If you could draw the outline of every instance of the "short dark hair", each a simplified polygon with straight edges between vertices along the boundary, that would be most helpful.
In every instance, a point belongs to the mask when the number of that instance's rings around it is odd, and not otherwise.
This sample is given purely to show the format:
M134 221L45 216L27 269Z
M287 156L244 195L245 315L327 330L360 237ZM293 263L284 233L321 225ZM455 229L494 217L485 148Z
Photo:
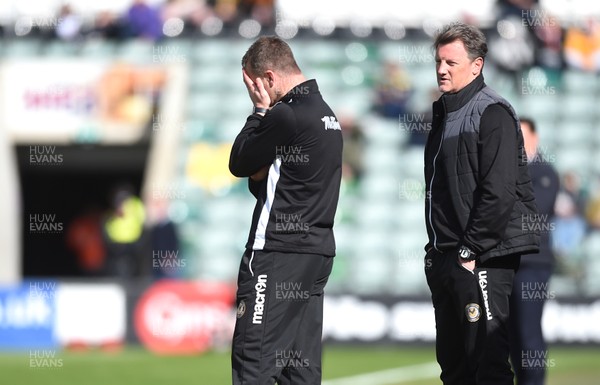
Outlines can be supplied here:
M256 75L260 75L267 70L275 70L288 74L301 73L300 69L295 59L291 49L287 43L281 39L275 36L263 36L256 40L249 48L242 59L242 67L252 74Z
M532 133L536 133L536 127L535 123L532 118L526 117L520 117L519 120L521 124L526 124L529 126Z
M436 51L439 47L453 42L459 40L463 43L470 59L473 60L480 57L484 60L488 51L486 38L482 31L474 26L460 22L453 22L442 27L436 34L433 46Z

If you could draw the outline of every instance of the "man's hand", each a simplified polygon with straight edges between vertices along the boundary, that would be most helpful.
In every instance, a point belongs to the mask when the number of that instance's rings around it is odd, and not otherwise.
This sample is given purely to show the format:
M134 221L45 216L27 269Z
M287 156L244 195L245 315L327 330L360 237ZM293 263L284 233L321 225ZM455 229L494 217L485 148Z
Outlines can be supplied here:
M264 167L250 177L253 181L260 181L266 178L266 177L268 173L269 166L264 166Z
M271 104L271 100L269 95L265 89L261 78L257 78L255 83L248 75L244 69L242 69L243 76L243 80L246 86L250 98L255 107L262 108L269 108Z
M463 258L458 257L458 262L460 266L472 272L475 268L476 267L476 263L475 260L468 260L468 261L461 259Z

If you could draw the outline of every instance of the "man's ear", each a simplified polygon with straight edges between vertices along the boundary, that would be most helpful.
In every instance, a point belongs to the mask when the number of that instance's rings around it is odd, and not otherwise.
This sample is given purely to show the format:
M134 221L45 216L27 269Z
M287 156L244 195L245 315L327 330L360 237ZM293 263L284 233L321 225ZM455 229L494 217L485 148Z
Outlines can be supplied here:
M476 76L478 76L482 71L484 61L482 57L479 57L475 59L472 64L472 74Z
M270 87L268 88L273 88L276 80L277 75L271 70L267 70L266 72L265 70L265 78L267 82L266 86Z

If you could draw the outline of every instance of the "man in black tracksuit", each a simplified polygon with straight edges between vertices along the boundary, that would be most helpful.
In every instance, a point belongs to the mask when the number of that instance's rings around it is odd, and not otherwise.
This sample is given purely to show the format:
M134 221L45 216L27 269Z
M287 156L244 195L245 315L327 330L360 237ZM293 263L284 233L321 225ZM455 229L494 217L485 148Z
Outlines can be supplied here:
M437 359L442 369L441 378L444 384L461 385L485 384L512 385L513 377L508 359L509 353L508 330L509 299L515 271L518 267L521 254L538 252L539 235L527 226L527 222L536 219L537 213L517 116L509 103L485 85L481 72L487 50L485 37L477 28L461 23L453 23L443 27L434 41L438 86L443 95L433 104L433 123L425 148L426 219L429 241L426 246L425 271L435 311Z
M342 142L341 127L334 114L322 98L315 80L306 80L297 65L288 44L276 37L261 37L251 46L242 60L243 78L255 108L234 143L230 158L230 171L238 177L249 177L249 189L257 199L248 240L239 270L237 298L237 319L233 338L232 365L233 384L259 385L272 384L321 384L321 346L323 307L323 290L332 268L335 246L333 224L338 200L341 177Z

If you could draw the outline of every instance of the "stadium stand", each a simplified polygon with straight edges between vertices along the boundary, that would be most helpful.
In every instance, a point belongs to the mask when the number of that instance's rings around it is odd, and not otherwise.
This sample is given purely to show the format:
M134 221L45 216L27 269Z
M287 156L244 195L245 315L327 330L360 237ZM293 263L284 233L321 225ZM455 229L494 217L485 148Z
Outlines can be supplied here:
M308 76L316 78L326 99L335 111L352 115L363 129L366 140L363 156L364 174L355 187L347 179L343 184L336 226L339 257L328 289L332 292L388 293L408 295L428 293L422 279L417 280L422 268L419 256L426 241L423 213L424 187L422 183L423 157L421 146L409 144L409 134L397 120L381 117L371 108L376 97L374 87L386 60L403 63L414 89L408 106L414 113L422 115L430 106L429 94L436 81L428 37L421 30L399 41L351 38L327 39L312 35L290 40L301 67ZM240 60L251 40L238 37L183 37L154 42L133 39L118 41L91 38L77 43L54 40L48 43L36 37L12 39L0 43L0 51L5 59L45 57L50 58L75 57L84 59L158 63L167 59L186 63L190 71L185 110L184 132L177 147L178 159L176 180L185 186L185 197L172 204L171 211L181 237L185 257L192 262L185 273L187 277L233 282L246 236L254 200L247 192L244 180L236 180L226 173L227 150L252 107L241 80ZM487 82L512 102L518 112L538 120L544 153L552 157L554 166L562 173L575 170L586 184L600 175L600 142L598 98L600 94L600 79L598 74L566 68L560 75L559 83L544 75L544 69L535 67L516 74L504 71L489 61L483 71ZM586 240L584 250L587 265L581 295L600 295L600 286L591 279L600 269L598 230L592 230ZM191 175L198 148L218 154L205 167L213 176L208 180L199 180ZM558 277L557 284L575 288L577 277Z

